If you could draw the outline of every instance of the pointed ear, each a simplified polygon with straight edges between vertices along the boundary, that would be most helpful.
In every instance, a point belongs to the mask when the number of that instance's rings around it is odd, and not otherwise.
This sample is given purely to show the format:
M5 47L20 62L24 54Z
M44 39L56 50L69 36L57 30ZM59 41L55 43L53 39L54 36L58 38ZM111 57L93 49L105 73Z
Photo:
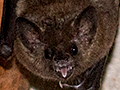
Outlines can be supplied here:
M97 20L96 11L94 7L90 6L88 7L84 10L83 11L80 15L78 15L74 22L73 27L75 28L75 32L77 32L77 35L76 36L80 43L82 47L82 48L87 49L88 49L94 38L96 33L97 24Z
M39 45L40 47L41 42L42 44L41 39L42 35L43 37L42 32L38 26L32 22L24 18L20 17L18 19L17 17L16 24L16 29L19 37L21 41L25 47L32 51L38 47Z

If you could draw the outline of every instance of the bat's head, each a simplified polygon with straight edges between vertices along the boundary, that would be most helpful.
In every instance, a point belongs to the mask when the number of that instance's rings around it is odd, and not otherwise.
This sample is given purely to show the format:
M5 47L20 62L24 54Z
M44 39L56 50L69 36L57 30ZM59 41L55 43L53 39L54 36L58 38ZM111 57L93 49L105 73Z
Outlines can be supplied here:
M76 2L71 0L65 1L58 0L58 1L54 0L50 2L44 1L39 2L39 0L37 2L37 0L33 2L30 0L30 2L27 0L24 2L21 0L18 2L18 6L16 9L18 17L16 21L16 28L18 31L18 37L15 43L15 50L16 56L19 62L23 64L26 68L36 75L40 76L40 77L54 80L63 81L68 80L75 77L80 74L100 59L104 57L106 55L110 48L114 39L115 32L112 27L109 26L105 24L113 25L110 23L115 21L114 20L112 21L113 17L108 15L107 11L112 11L108 8L107 8L103 5L102 10L97 4L81 1L83 0L76 0ZM108 34L109 31L109 36Z

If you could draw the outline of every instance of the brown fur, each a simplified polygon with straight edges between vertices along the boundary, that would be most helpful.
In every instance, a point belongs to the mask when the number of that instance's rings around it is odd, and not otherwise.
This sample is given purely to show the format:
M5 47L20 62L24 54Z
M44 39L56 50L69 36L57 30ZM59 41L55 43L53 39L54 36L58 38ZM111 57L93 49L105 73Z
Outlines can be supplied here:
M97 62L105 56L108 55L110 49L114 41L114 38L116 33L118 20L118 9L116 4L114 0L106 0L108 1L100 0L50 0L52 1L46 0L19 0L17 4L16 11L17 17L18 17L18 21L16 20L18 27L17 27L20 32L23 32L27 34L25 35L27 39L32 40L32 34L36 40L39 36L39 39L40 43L37 49L32 53L31 53L29 49L25 47L24 43L21 41L19 36L18 34L17 39L14 44L14 51L18 61L26 68L30 71L37 76L39 76L40 80L38 81L37 79L36 83L40 83L40 87L44 90L53 90L53 88L57 90L61 89L58 87L58 81L61 81L71 83L74 79L88 68L92 66L93 64ZM55 47L57 51L61 50L66 53L70 53L66 50L67 51L63 50L67 48L70 46L71 42L75 42L78 48L78 53L77 55L73 57L71 55L70 60L72 59L76 65L72 74L69 78L65 79L61 78L57 76L53 69L50 68L54 65L53 59L52 61L45 59L44 54L44 50L47 46L51 46ZM96 26L95 30L97 30L91 34L88 32L91 36L90 36L92 40L91 43L88 41L83 41L82 43L82 37L76 34L80 33L77 28L79 28L79 30L83 31L84 29L87 30L86 27L89 29L92 22ZM50 19L52 22L53 26L50 27L50 32L48 27L44 24L41 22L47 22L45 21ZM75 25L75 21L80 14L81 18L80 25ZM86 13L85 15L83 11L87 8L92 6L95 9L88 10L87 15ZM33 31L34 29L38 30L39 33L30 33L29 30ZM21 18L24 18L26 22L25 23L23 19L23 22L19 21L19 18L21 21ZM85 27L81 30L82 25L82 23ZM88 24L83 24L82 20L87 23ZM57 28L57 26L58 21L60 24ZM86 45L87 42L90 43L91 44ZM93 20L89 22L89 19ZM31 24L26 24L29 22ZM54 83L57 83L57 84L54 85ZM87 20L83 20L87 18ZM91 15L88 14L91 13ZM91 19L92 16L93 19ZM88 36L87 39L89 39ZM29 43L28 46L29 48ZM43 82L46 81L48 82Z
M45 18L46 17L54 17L58 19L71 14L73 15L74 13L78 15L80 13L87 7L89 6L93 6L96 8L97 16L97 32L93 43L88 50L81 50L84 52L84 56L82 55L84 59L83 61L79 63L82 67L79 73L80 73L86 69L86 68L90 67L93 63L98 61L98 60L102 58L106 55L108 54L110 47L111 47L114 40L115 34L116 33L115 29L117 29L117 22L116 22L118 18L116 17L119 15L115 14L117 11L115 7L114 9L115 3L109 3L113 1L111 0L109 2L105 1L107 2L102 1L98 1L98 3L94 2L84 1L80 0L73 2L75 1L69 0L71 1L66 1L58 2L53 0L53 4L51 1L50 3L52 4L42 4L36 0L37 1L33 1L35 2L28 0L30 1L24 1L20 0L18 3L18 6L16 10L19 11L18 16L18 17L22 17L26 18L31 21L35 23L38 27L43 28L41 24L41 20ZM66 19L68 20L72 19L70 18ZM17 46L19 45L21 44L17 44ZM23 55L20 57L24 57ZM21 7L24 7L24 10L23 8ZM24 61L23 64L25 64ZM22 11L21 9L22 8Z

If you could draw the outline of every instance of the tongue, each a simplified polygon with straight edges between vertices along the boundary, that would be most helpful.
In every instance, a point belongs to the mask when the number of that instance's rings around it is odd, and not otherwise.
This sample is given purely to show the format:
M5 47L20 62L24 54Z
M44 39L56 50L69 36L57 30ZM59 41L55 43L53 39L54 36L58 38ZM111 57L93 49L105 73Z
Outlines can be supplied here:
M60 71L63 77L66 78L67 74L67 70L68 72L67 68L62 68Z

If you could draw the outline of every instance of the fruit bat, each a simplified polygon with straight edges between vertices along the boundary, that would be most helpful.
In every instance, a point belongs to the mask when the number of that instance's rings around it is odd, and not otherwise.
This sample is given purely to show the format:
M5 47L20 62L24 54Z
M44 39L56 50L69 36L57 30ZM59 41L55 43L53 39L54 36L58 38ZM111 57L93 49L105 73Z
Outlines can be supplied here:
M35 84L37 84L37 90L98 90L100 86L101 80L102 75L108 54L114 41L118 24L118 5L117 0L59 0L4 0L4 4L2 22L1 26L0 43L0 53L1 57L6 58L10 57L12 54L14 52L18 62L21 64L29 71L38 78L42 78L38 82L34 81Z

